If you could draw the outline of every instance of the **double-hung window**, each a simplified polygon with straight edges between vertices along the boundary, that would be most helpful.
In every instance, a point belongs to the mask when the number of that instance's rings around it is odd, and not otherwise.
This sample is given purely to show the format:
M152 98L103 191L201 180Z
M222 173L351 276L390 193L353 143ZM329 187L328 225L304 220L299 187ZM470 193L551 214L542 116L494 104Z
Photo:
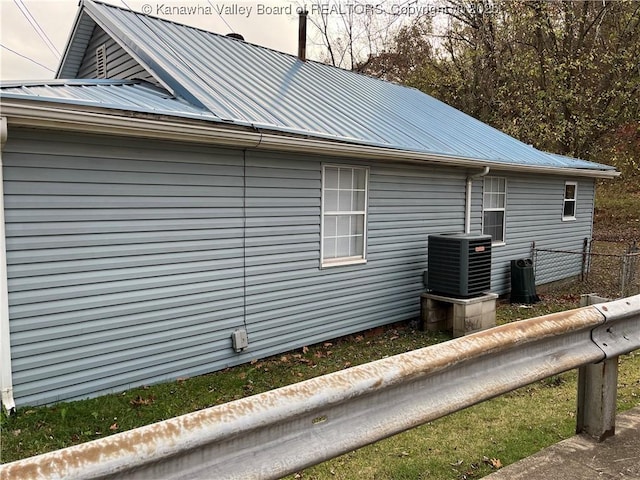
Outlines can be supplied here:
M492 236L492 244L501 244L505 243L505 228L506 206L506 179L501 177L484 177L483 196L483 233Z
M577 189L577 182L573 182L567 181L565 183L562 220L565 221L576 220Z
M322 224L321 266L327 266L366 262L366 255L367 193L368 183L368 169L363 167L338 166L324 165L322 173Z

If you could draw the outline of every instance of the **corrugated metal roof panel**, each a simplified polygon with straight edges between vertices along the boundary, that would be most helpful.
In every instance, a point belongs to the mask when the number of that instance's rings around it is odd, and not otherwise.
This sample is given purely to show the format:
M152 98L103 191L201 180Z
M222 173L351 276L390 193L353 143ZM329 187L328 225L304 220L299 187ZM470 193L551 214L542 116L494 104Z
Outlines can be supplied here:
M179 86L193 95L217 117L281 131L329 137L368 144L456 157L535 166L604 169L608 167L588 162L545 154L419 91L311 61L303 62L293 56L201 30L107 5L86 1L87 11L99 21L106 22L109 31L116 32L124 43L136 44L153 70L169 77L162 79L179 93Z
M193 106L172 96L167 92L153 85L139 81L117 80L50 80L42 82L14 83L1 83L0 88L0 95L4 98L35 98L55 102L70 104L101 107L193 118L214 120L215 118L210 112Z

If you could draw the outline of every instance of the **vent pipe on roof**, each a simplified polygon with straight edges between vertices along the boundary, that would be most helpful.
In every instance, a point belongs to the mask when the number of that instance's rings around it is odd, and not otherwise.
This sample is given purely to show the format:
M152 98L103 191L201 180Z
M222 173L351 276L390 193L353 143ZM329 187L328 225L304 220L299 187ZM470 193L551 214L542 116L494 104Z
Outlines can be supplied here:
M244 36L238 33L232 32L234 33L229 33L225 36L232 38L244 41Z
M471 219L472 185L474 179L486 176L490 172L490 167L485 166L482 172L468 176L466 180L465 204L465 233L467 234L471 233Z
M302 61L306 61L306 51L307 23L307 19L308 11L305 9L299 12L299 26L298 49L298 58Z

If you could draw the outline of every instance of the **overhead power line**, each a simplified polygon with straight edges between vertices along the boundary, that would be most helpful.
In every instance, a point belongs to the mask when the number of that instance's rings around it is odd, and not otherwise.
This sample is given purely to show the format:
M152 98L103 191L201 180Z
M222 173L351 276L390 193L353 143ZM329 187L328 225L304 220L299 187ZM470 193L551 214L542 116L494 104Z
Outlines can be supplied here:
M55 73L55 70L52 69L28 57L4 45L0 43L0 47L5 49L25 59L30 61L35 64L50 71L50 72Z
M208 0L209 5L218 13L218 15L229 29L230 31L235 33L235 31L229 24L225 19L218 9L215 9L215 8L211 2L211 0Z
M23 15L27 20L42 40L47 46L52 53L59 59L61 55L46 33L41 27L38 22L33 16L22 0L14 0L14 2Z

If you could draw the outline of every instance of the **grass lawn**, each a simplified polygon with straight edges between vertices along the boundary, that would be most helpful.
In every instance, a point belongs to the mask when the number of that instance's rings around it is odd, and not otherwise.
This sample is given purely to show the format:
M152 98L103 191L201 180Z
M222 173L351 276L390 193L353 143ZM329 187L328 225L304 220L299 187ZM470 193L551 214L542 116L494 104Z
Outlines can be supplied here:
M596 205L594 219L594 240L629 243L635 241L640 242L640 176L622 183L621 179L606 182L598 186L596 192Z

